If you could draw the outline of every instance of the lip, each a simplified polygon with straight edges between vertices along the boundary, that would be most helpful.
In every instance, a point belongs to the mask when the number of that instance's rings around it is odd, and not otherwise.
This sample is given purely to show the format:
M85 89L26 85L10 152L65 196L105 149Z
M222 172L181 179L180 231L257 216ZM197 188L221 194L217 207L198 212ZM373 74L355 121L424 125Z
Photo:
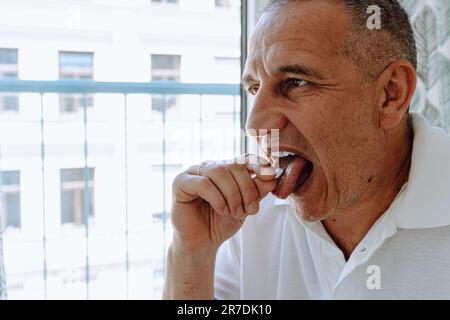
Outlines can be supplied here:
M293 153L297 156L301 157L308 161L312 168L308 176L301 186L294 189L291 195L295 197L301 197L309 190L313 180L315 172L314 168L315 166L313 162L310 157L306 156L304 153L293 147L285 145L280 145L275 151L284 152L289 152ZM278 166L279 164L280 158L274 158L270 155L272 150L269 147L267 151L267 156L272 166ZM274 191L275 191L274 196L278 196L277 194L278 184L277 187Z

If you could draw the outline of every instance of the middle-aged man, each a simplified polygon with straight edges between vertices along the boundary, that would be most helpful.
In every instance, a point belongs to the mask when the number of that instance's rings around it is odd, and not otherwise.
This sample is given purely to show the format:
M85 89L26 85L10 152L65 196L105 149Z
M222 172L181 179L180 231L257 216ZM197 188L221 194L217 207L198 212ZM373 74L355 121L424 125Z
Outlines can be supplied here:
M389 299L450 298L450 139L442 130L432 127L422 116L408 111L416 86L416 48L408 17L396 0L287 0L273 2L258 23L252 37L242 84L255 100L247 122L247 129L279 129L279 153L266 152L270 164L279 163L284 172L278 180L273 169L263 160L256 164L229 164L208 162L194 166L176 178L173 185L172 221L174 228L174 237L169 249L168 268L164 297L170 299ZM367 28L367 7L377 4L381 10L381 29ZM262 146L266 146L271 131L267 135L255 137ZM268 169L263 176L261 168Z

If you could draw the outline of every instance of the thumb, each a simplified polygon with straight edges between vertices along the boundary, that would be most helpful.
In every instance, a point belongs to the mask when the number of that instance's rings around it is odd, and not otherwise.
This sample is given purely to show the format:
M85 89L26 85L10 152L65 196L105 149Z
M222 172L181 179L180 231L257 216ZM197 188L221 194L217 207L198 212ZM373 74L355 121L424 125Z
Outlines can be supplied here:
M259 199L261 200L266 197L269 193L275 189L278 183L278 180L273 179L269 181L265 181L261 179L258 177L257 176L254 180L255 183L257 187L257 189L259 193Z

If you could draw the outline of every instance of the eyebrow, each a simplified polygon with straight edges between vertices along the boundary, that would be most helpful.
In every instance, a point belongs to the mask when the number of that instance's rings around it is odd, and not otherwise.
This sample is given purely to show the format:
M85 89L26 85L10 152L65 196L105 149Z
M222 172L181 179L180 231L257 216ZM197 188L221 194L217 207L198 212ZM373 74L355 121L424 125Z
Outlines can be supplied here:
M281 73L289 73L293 74L300 75L308 76L316 78L321 79L323 78L321 74L317 71L307 67L296 64L292 65L289 65L278 68L278 72Z
M323 79L323 76L317 71L307 67L301 65L295 64L293 65L288 65L280 67L277 69L278 73L282 73L286 74L286 73L298 75L305 76L313 77L319 79ZM250 74L246 74L248 75L244 75L241 82L244 87L249 83L253 82L257 82L257 80Z

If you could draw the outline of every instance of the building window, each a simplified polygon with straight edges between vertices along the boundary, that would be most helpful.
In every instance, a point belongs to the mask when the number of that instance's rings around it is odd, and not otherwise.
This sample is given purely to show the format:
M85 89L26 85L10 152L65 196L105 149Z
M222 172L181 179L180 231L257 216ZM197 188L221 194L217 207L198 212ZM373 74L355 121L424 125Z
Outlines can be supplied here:
M61 195L61 223L66 224L85 225L86 223L83 213L84 201L84 168L75 168L71 169L60 169ZM95 217L94 198L94 168L88 168L87 173L89 205L88 209L89 211L89 222Z
M2 220L2 224L4 228L21 228L21 222L20 189L20 171L2 171L0 174L0 190L1 198L0 208Z
M162 184L163 179L165 174L166 184L168 185L175 179L176 175L180 173L183 169L183 164L165 164L165 165L161 164L156 164L152 165L153 178L157 181ZM164 212L161 207L161 209L156 211L152 213L152 217L153 223L162 223L168 219L168 212ZM163 199L163 192L165 192L163 188L159 188L159 190L155 192L154 197L161 200Z
M218 56L214 57L214 63L219 66L224 66L239 67L240 65L240 58L238 57L221 57Z
M154 3L163 3L174 4L178 4L178 0L151 0L152 5Z
M87 52L59 52L59 78L63 80L70 79L76 79L93 80L93 53ZM93 107L93 95L67 94L60 94L60 112L66 114L77 113L83 109L85 96L86 98L86 107L89 108Z
M215 68L213 74L213 75L217 77L217 82L228 83L234 83L239 82L241 70L240 72L240 58L236 57L216 56L214 59L214 64Z
M151 77L152 81L180 81L180 68L181 56L177 55L167 55L151 54ZM177 97L172 95L168 95L164 96L160 95L152 95L152 109L161 112L165 108L166 110L176 105L177 101Z
M238 8L240 4L240 0L215 0L215 7L218 8Z
M0 48L0 79L18 79L18 50L14 49ZM0 111L5 112L19 112L19 98L17 94L7 94L2 93L0 96Z

